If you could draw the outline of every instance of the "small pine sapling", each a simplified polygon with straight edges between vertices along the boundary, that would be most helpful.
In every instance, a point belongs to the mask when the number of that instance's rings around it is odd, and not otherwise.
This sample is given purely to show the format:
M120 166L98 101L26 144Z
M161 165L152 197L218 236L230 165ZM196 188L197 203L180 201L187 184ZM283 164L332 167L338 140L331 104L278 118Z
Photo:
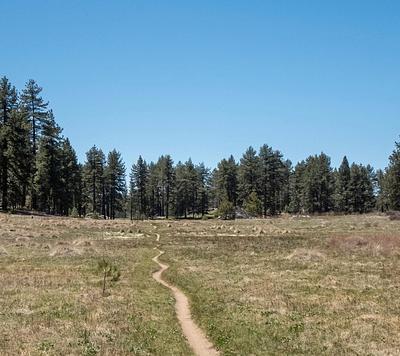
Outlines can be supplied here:
M117 266L103 258L102 260L98 262L98 269L100 273L101 273L103 278L102 285L102 293L103 297L106 296L106 287L108 278L111 282L117 282L119 279L121 275L119 268Z

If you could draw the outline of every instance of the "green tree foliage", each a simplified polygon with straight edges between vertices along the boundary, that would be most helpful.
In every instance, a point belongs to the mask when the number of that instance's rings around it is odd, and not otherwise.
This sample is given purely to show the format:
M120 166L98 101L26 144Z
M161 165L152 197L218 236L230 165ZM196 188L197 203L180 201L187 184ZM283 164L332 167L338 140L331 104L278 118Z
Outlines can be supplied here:
M31 180L31 164L33 157L30 145L30 129L23 113L19 110L14 110L11 114L8 124L5 128L4 133L8 141L5 153L8 162L7 167L7 176L8 184L7 191L8 197L7 199L13 209L21 208L25 207L27 193ZM3 210L7 210L6 209L3 205Z
M222 220L231 220L235 218L235 207L233 203L225 198L221 201L221 202L218 208L218 214Z
M380 198L381 204L385 209L392 210L400 210L400 142L396 142L394 151L392 153L389 158L389 165L386 170L385 173L380 176L380 185L381 191Z
M135 214L136 215L141 218L148 217L148 193L147 195L148 188L149 170L146 161L140 156L136 164L132 166L130 177L130 200L131 220Z
M200 183L201 178L198 171L190 158L184 165L180 161L176 168L176 185L175 208L175 213L176 217L180 217L184 216L186 218L191 214L193 218L199 212L198 207Z
M323 153L319 155L311 156L304 162L299 163L296 167L295 172L291 174L290 183L291 204L289 205L291 212L312 213L320 213L327 212L333 209L334 178L330 162L330 158Z
M84 206L84 213L86 214L90 213L94 214L101 215L105 218L105 181L104 183L105 156L101 149L99 149L94 145L86 154L86 161L83 167L83 184Z
M349 189L351 177L351 172L348 160L346 156L345 156L338 171L336 172L334 200L335 210L339 212L344 212L346 213L350 211L350 198L351 198Z
M125 172L125 166L121 158L121 154L114 149L108 155L107 161L107 165L105 169L105 180L106 202L105 201L106 208L106 216L111 219L115 219L117 213L121 213L123 211L125 194L126 193Z
M247 213L255 217L262 215L263 210L263 206L262 202L255 191L253 191L246 197L243 206Z
M214 182L216 190L218 202L227 201L231 203L235 206L237 205L238 189L238 167L233 156L230 156L228 160L224 159L219 163L217 169L214 173Z
M44 101L40 94L43 90L34 80L30 79L23 90L20 97L22 110L23 110L30 125L31 135L31 144L33 157L35 157L37 152L37 143L41 133L44 124L49 116L48 113L48 103ZM37 200L34 181L36 171L36 167L35 165L36 161L35 158L32 162L31 173L31 187L30 185L31 193L31 208L36 209L37 207Z
M258 184L263 206L263 215L275 215L283 210L286 202L282 198L285 191L284 186L288 184L289 174L289 170L288 163L284 162L282 154L278 151L274 151L271 147L264 145L260 148L259 157L259 162L260 170Z
M60 177L62 186L61 209L61 214L66 215L74 210L79 216L82 215L82 176L81 167L78 162L76 154L68 139L62 139L60 146Z
M141 156L131 169L128 198L125 183L125 170L120 153L114 150L110 152L106 160L102 150L94 146L88 151L83 166L78 163L76 154L69 140L63 137L52 112L41 96L42 90L34 80L29 80L20 94L4 76L0 81L0 204L2 210L32 208L54 214L66 215L73 211L75 215L91 214L111 219L126 215L126 210L130 210L130 216L144 218L170 217L173 213L177 218L197 218L203 216L211 209L219 208L227 217L240 206L253 215L275 215L287 211L291 213L323 213L333 211L340 213L364 213L377 208L382 211L390 210L400 210L400 144L396 143L387 168L376 172L369 165L350 164L345 156L339 169L333 170L328 156L323 153L309 157L292 168L291 162L283 159L283 154L264 144L258 153L250 146L237 164L233 156L221 161L212 173L204 164L196 165L190 160L175 165L170 155L163 155L155 162L147 164Z
M371 211L375 205L374 187L373 183L374 177L374 172L370 166L365 167L362 165L358 165L353 163L351 167L350 173L349 192L349 210L354 213L365 213Z
M37 200L39 210L54 214L59 211L62 195L62 191L63 187L60 173L61 169L60 144L60 138L61 130L55 122L52 112L50 112L42 128L42 134L39 140L38 150L36 158L36 170L34 179L35 187L35 191L37 195L38 202Z
M15 88L6 77L0 78L0 175L2 190L1 188L2 210L8 210L9 186L9 164L10 158L8 153L9 145L9 135L12 130L10 120L11 116L17 107L17 93Z
M197 199L198 197L197 206L197 213L203 217L207 212L209 208L210 184L210 170L202 163L196 166L197 178Z
M260 165L259 158L256 151L253 147L249 147L243 155L240 161L238 172L238 178L239 200L240 203L244 202L252 193L257 193L259 186L258 187L260 172Z

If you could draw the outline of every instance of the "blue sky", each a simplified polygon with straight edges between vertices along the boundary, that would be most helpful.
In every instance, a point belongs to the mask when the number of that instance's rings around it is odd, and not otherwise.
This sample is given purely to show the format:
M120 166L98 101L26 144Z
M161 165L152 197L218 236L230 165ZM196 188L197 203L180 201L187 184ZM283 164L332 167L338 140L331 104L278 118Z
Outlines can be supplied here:
M281 151L294 162L323 151L332 157L332 164L337 165L345 154L353 161L369 163L378 168L384 167L400 133L400 1L345 0L341 1L299 0L270 1L266 0L186 0L96 1L84 0L12 1L0 0L0 21L2 29L0 59L0 75L6 75L18 88L22 88L27 79L33 78L44 88L43 95L50 103L60 124L83 160L85 153L94 143L105 151L115 148L121 151L128 167L141 154L148 160L155 160L161 154L170 153L176 161L191 158L196 162L203 161L211 168L222 158L232 153L238 159L250 144L256 148L265 143Z

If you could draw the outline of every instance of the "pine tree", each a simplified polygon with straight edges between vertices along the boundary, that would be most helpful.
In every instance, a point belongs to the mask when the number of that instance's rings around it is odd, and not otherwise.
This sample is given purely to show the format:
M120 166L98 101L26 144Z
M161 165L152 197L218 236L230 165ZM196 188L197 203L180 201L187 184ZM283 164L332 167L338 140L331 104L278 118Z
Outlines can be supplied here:
M334 189L333 174L330 162L330 158L323 153L319 154L321 155L309 156L305 162L301 180L301 210L308 213L321 213L330 211L333 207L333 193Z
M103 151L94 146L86 153L86 162L83 168L83 186L85 201L84 210L86 214L90 211L96 215L103 215L105 218L105 190L104 177L105 157Z
M60 213L67 216L75 208L80 216L82 213L81 180L82 179L81 172L81 167L78 162L76 154L68 139L63 139L60 146L60 177L62 186L61 195L61 200Z
M198 204L197 202L198 212L203 217L207 213L209 206L209 201L210 179L210 170L203 164L205 163L201 163L196 166L196 170L198 178Z
M243 206L247 213L251 215L256 217L261 215L263 210L263 206L262 202L259 198L257 193L253 190L246 198L244 202Z
M389 165L386 170L385 175L384 193L387 201L387 205L390 210L400 210L400 142L395 142L395 148L389 158Z
M381 170L377 170L376 174L377 190L377 194L376 205L377 209L381 212L384 212L389 210L389 206L388 185L387 173Z
M26 84L24 89L21 94L21 103L24 108L27 115L28 119L31 124L32 142L32 150L34 155L36 154L38 137L44 124L46 123L48 116L48 102L44 101L40 94L42 92L42 88L31 78Z
M42 128L42 134L39 140L38 150L36 158L36 169L34 181L35 185L35 190L38 200L38 208L43 211L54 214L58 212L61 196L60 192L62 185L60 174L61 165L60 164L60 138L61 130L55 122L52 112L50 112Z
M153 218L162 214L161 192L160 179L160 170L158 165L151 161L148 167L148 174L147 189L148 198L147 196L148 208L148 216Z
M126 189L125 178L125 166L121 158L121 154L114 149L108 155L107 161L107 165L105 171L106 192L107 196L106 201L106 215L111 219L115 219L117 212L121 212L123 209L123 201L125 194Z
M265 217L267 214L274 215L278 213L282 210L281 194L286 184L288 184L288 180L289 176L288 167L282 159L282 154L278 151L274 151L271 147L264 145L260 148L259 157L260 166L259 181L259 187L261 195L261 199L263 204L263 213Z
M37 152L37 143L42 128L48 117L48 103L44 101L40 95L42 88L38 86L34 80L30 79L27 83L23 91L22 91L20 99L23 110L26 114L27 119L30 123L31 127L31 132L32 152L34 158ZM37 209L36 202L37 199L35 190L34 179L36 170L35 163L35 158L32 162L31 174L32 172L31 193L31 209Z
M177 217L184 216L186 219L190 213L194 217L198 210L198 205L199 190L200 184L199 182L200 178L197 169L190 158L184 165L180 161L176 168L176 185L175 214Z
M350 206L349 207L350 195L349 189L350 179L350 167L346 155L343 159L343 160L339 169L336 174L335 185L335 191L334 198L335 210L339 212L345 212L345 213L349 212Z
M146 163L140 155L137 163L133 165L131 171L130 179L131 193L130 191L131 199L131 211L135 210L133 209L134 204L133 203L136 199L137 205L137 210L139 217L143 218L148 216L148 204L147 193L148 187L147 187L149 175L148 167Z
M7 78L5 77L0 79L0 147L0 167L1 187L2 209L4 211L8 210L9 168L9 158L7 154L9 144L10 124L10 117L17 107L17 93L15 87L13 87Z
M292 213L297 213L304 212L304 180L306 165L305 161L300 161L296 166L294 170L290 175L289 180L289 193L290 201L288 210Z
M160 162L161 166L161 182L164 199L163 209L165 213L165 217L168 219L169 218L170 210L173 200L173 192L175 180L175 174L173 165L173 161L170 155L166 155L165 157L163 156Z
M232 154L228 160L224 159L219 163L215 175L215 182L218 200L221 202L225 200L233 204L235 208L237 204L238 190L238 167Z
M8 200L13 209L25 207L26 201L27 189L31 181L31 164L33 157L30 145L30 131L29 124L26 120L24 113L19 110L13 110L9 120L5 132L8 142L5 154L8 161L8 179L9 183L8 196L9 196Z
M243 155L240 162L238 173L239 202L244 203L251 193L256 193L258 196L259 189L259 185L260 165L259 167L260 161L256 151L250 146Z

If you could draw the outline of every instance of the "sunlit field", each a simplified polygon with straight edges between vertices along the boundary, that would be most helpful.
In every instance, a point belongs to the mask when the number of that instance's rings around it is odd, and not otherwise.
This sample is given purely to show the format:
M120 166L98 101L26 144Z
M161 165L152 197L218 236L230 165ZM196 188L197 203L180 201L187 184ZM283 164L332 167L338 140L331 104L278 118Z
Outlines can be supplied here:
M152 280L152 273L159 268L151 259L157 255L156 246L166 252L160 259L171 266L164 278L186 293L190 300L193 317L222 355L321 354L368 354L391 355L400 353L400 221L390 220L387 216L365 215L309 217L305 216L286 216L274 219L225 221L218 220L140 221L118 220L114 221L10 215L1 214L0 222L0 354L58 355L62 354L105 355L191 355L175 315L174 300L169 290ZM103 275L98 266L104 259L120 271L120 278L106 277L106 289L103 295Z

